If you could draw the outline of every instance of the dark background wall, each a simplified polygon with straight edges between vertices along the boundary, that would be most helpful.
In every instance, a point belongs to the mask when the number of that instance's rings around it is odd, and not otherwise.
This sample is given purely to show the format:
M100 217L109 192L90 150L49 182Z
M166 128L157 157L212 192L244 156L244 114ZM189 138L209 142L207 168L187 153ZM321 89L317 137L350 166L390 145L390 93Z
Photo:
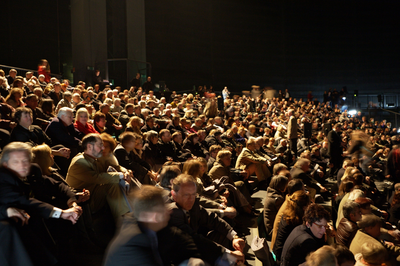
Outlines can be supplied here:
M62 74L66 77L72 79L71 19L69 5L69 1L57 0L38 0L34 1L24 0L2 0L0 5L1 10L0 23L0 64L36 70L40 59L44 58L48 60L50 64L52 73L57 74Z
M287 89L304 94L311 89L316 95L331 87L339 89L346 85L351 93L355 88L362 92L399 92L400 78L400 20L398 16L400 9L400 1L314 1L214 0L145 0L147 62L152 62L152 75L155 82L162 80L173 90L189 90L198 85L213 85L216 90L220 90L225 86L237 91L249 89L251 85L272 86L276 89ZM24 1L20 0L3 0L0 21L0 64L36 69L38 61L43 57L49 60L53 73L62 74L72 80L71 17L69 1L53 0ZM113 8L110 18L118 16L118 5L109 0L107 8ZM113 46L112 51L117 52L118 43L108 39L108 44ZM114 34L125 34L117 28L111 28ZM126 49L121 43L121 52ZM119 40L127 39L122 36Z
M380 90L399 91L400 79L400 61L399 52L400 38L399 1L273 1L209 0L195 1L173 0L169 1L155 0L147 0L146 8L147 60L153 63L153 77L157 80L165 80L169 87L175 89L189 89L196 85L211 84L220 91L226 84L232 90L247 90L252 84L269 85L277 89L287 88L292 91L321 93L330 87L340 89L345 86L351 91L359 89L360 93Z

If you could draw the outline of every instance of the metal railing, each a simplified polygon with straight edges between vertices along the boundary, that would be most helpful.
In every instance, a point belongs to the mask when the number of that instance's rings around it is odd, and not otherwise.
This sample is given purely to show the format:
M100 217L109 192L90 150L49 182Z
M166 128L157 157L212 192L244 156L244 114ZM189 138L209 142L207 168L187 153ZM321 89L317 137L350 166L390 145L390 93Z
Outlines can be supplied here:
M35 70L23 68L11 66L3 65L0 64L0 69L3 69L7 76L9 70L14 69L18 71L17 75L22 76L26 76L24 75L28 72L31 72L35 74L37 77L38 72L39 71ZM51 73L51 76L58 78L56 79L61 79L62 77L63 76L59 74L55 74ZM22 75L21 73L22 71Z

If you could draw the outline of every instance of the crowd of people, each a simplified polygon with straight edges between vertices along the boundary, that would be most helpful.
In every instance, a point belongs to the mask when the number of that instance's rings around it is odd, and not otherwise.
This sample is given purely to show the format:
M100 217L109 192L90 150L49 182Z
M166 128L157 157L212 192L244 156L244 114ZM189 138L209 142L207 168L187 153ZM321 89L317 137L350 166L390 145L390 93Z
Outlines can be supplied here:
M68 81L50 77L47 60L40 65L43 73L37 77L30 71L23 78L12 68L7 76L0 69L0 149L0 234L2 238L0 265L79 265L79 259L69 254L104 253L103 265L240 265L246 262L246 246L244 225L236 217L259 218L259 234L271 243L266 248L269 258L264 265L396 265L400 263L400 232L397 228L400 217L400 137L388 121L374 121L361 114L350 115L324 97L323 103L310 96L306 101L293 99L288 91L276 93L269 88L263 90L256 86L249 94L237 95L224 88L222 98L204 86L191 93L172 93L165 96L154 93L150 76L143 86L138 73L129 89L98 84L87 87L83 80L73 87ZM104 241L103 232L93 225L97 223L111 223L116 230L113 239ZM257 210L252 194L260 190L266 190L262 211ZM379 190L374 182L385 180L388 185L385 191ZM329 201L331 208L325 206Z

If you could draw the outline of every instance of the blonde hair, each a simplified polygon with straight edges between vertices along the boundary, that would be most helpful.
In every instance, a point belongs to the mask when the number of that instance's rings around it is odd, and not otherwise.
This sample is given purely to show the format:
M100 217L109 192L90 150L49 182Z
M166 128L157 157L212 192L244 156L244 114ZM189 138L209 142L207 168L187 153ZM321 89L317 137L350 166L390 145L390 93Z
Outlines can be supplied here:
M76 113L76 119L78 119L79 115L83 113L87 114L88 118L90 118L90 117L89 113L86 108L82 107L81 109L80 107Z

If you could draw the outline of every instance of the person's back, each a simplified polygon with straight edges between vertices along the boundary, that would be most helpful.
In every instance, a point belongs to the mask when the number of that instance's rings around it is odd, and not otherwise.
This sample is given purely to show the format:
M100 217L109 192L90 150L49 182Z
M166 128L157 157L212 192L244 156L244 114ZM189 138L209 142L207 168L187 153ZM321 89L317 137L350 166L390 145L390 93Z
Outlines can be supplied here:
M281 262L281 266L297 266L301 264L305 261L307 254L323 246L323 241L319 241L312 236L309 232L309 229L304 225L299 225L293 230L287 239L284 245L282 253Z

